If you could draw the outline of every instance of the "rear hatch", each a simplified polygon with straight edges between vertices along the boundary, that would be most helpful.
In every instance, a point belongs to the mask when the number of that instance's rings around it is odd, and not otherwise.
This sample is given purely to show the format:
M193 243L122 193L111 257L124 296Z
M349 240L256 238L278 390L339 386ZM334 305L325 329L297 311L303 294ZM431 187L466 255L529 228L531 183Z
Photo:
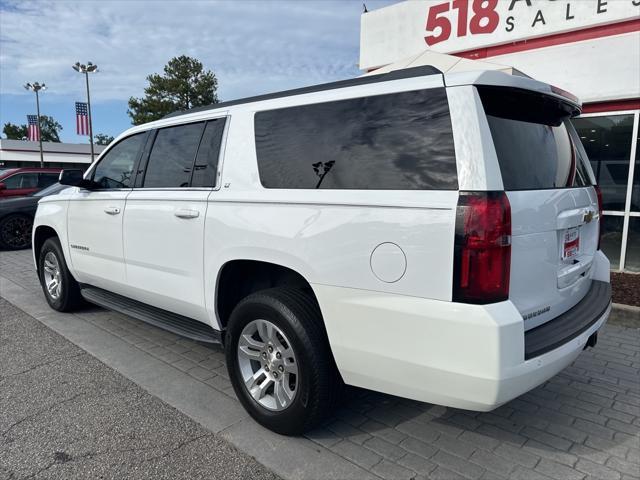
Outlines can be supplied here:
M564 313L583 299L591 285L591 271L599 239L599 206L592 171L579 138L569 120L570 112L576 110L554 97L528 91L501 87L480 87L478 89L483 104L498 159L504 187L510 204L512 229L509 297L523 317L526 331Z

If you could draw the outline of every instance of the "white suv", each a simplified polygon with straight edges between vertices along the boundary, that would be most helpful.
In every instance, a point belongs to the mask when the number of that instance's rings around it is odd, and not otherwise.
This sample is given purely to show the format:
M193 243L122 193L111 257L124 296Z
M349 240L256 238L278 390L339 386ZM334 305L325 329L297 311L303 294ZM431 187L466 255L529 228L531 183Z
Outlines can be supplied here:
M84 299L197 340L224 343L230 378L240 401L258 422L280 433L296 434L313 427L333 407L344 383L427 402L486 412L541 384L571 363L587 345L593 345L610 311L609 262L599 248L600 207L597 188L583 148L568 118L580 113L579 101L565 92L526 77L494 72L443 74L431 66L412 69L214 105L131 128L110 145L85 174L67 170L61 176L62 183L77 187L40 200L33 231L34 259L47 301L57 311L71 311Z

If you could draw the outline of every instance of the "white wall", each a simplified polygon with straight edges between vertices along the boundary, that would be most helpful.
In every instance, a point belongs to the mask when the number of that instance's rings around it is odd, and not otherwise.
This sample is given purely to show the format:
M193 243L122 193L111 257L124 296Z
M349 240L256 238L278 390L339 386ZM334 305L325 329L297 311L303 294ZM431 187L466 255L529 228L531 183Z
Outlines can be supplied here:
M626 34L526 51L482 59L486 61L512 66L537 79L560 87L578 96L584 103L629 98L640 98L640 31Z
M459 11L452 8L452 0L409 0L363 14L361 18L361 35L360 68L366 70L390 64L429 50L449 54L520 41L599 26L640 19L640 0L499 0L494 12L498 20L492 33L472 33L470 26L473 1L469 0L467 21L459 32ZM533 77L561 87L577 95L585 102L589 102L640 97L640 31L630 33L480 59L514 67ZM424 37L439 36L442 31L440 27L427 29L426 24L432 10L437 13L431 16L451 27L448 38L428 45ZM571 18L567 19L567 7ZM545 22L538 20L541 14Z
M489 33L473 33L470 24L475 14L472 8L474 1L468 0L467 22L459 23L459 10L452 8L452 0L409 0L365 13L361 15L360 69L365 70L379 67L418 53L428 48L441 53L455 53L485 47L504 44L629 20L640 19L640 0L565 0L561 1L539 0L499 0L492 14L497 19ZM427 43L424 37L441 36L440 27L427 28L427 21L431 16L435 21L434 26L442 22L451 27L448 37ZM481 26L487 24L489 16L482 14Z

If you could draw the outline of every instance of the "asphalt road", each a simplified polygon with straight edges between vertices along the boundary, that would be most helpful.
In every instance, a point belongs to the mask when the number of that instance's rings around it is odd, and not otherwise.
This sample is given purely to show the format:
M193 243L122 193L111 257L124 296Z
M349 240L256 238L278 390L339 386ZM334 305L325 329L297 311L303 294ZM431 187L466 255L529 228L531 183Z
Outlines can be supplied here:
M90 478L219 479L278 479L252 458L139 387L0 297L0 479L39 478L84 479Z

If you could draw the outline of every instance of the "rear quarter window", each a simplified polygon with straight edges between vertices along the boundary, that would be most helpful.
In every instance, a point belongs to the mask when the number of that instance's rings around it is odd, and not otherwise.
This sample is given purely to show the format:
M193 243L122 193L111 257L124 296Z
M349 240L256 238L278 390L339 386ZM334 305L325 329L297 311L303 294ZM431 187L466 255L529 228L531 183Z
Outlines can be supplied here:
M438 88L352 99L259 112L255 116L256 151L261 184L267 188L310 189L349 189L410 190L424 189L455 190L458 186L451 124L445 89Z

